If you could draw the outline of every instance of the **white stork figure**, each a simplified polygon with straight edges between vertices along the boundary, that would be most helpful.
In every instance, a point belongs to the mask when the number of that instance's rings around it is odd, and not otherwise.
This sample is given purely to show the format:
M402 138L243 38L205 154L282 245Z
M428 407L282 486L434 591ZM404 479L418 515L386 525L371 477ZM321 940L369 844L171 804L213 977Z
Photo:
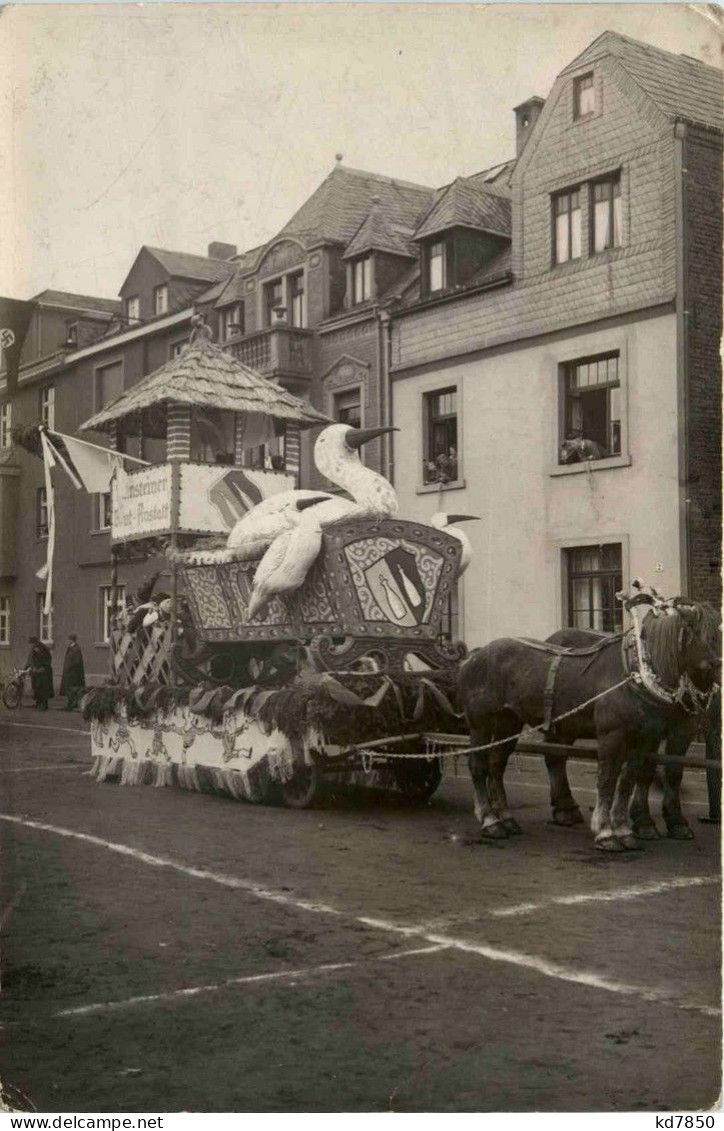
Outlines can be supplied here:
M361 445L386 432L396 430L391 428L360 430L344 424L334 424L323 430L315 444L314 457L317 468L321 473L351 494L354 501L340 497L310 499L294 528L280 534L268 548L256 571L248 615L253 617L263 610L273 595L293 591L301 585L320 551L322 528L338 520L348 518L383 518L397 513L398 503L393 487L387 480L361 463L358 452ZM232 530L231 539L242 522L253 532L253 520L258 506ZM297 497L300 492L288 492L291 498Z
M449 515L444 512L437 512L429 519L429 524L439 530L444 530L462 545L462 554L457 577L461 576L467 568L472 558L472 547L469 539L463 531L452 528L452 524L465 521L479 520L479 516L461 515Z
M237 522L228 537L226 550L197 555L201 561L253 560L261 556L277 537L305 520L301 501L313 500L316 504L313 518L323 526L345 517L384 517L398 513L397 497L389 481L362 464L357 453L362 445L382 434L394 430L390 428L362 430L343 424L336 424L323 429L315 443L314 458L318 470L336 485L348 491L354 500L310 490L297 490L281 492L258 504Z
M322 528L315 514L316 508L311 508L307 520L279 535L267 550L256 569L251 597L248 609L248 619L252 619L265 609L271 599L278 594L294 591L301 586L320 552L322 541Z

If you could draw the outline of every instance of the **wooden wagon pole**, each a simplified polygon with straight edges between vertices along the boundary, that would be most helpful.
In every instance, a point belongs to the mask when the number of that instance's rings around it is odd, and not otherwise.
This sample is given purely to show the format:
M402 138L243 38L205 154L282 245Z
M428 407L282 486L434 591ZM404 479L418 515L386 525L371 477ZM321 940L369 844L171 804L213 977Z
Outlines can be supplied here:
M583 761L598 762L597 749L546 742L532 742L518 741L515 753L542 756L547 754L560 757L571 757ZM676 755L660 754L658 752L650 756L650 760L658 764L675 765L699 769L721 769L721 762L706 758L690 758ZM466 745L468 740L462 735L428 733L417 737L444 743L454 748L459 747L455 752L460 756L489 749L488 745L473 747Z

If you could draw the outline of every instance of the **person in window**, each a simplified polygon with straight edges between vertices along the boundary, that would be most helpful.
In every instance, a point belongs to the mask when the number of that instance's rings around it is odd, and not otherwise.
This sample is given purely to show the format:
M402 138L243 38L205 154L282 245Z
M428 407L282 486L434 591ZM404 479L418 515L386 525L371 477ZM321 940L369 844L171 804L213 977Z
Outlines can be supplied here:
M569 432L567 437L561 445L560 454L560 463L565 464L572 464L589 460L597 460L605 457L606 453L602 445L595 441L585 438L581 429L574 429Z
M66 696L66 705L65 710L69 711L75 709L85 684L84 664L82 652L76 634L69 634L68 645L64 659L63 669L60 690L60 694Z
M50 651L45 644L41 643L38 637L34 636L29 638L30 650L25 666L30 669L31 685L36 707L42 710L48 710L48 700L54 696L53 686L52 657Z

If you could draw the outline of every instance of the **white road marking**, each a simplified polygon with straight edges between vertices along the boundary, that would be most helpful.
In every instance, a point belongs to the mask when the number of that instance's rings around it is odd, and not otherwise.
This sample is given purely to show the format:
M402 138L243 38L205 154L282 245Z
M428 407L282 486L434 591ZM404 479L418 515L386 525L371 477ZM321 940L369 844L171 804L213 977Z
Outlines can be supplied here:
M0 776L9 773L31 773L50 770L54 771L69 770L79 770L83 768L83 764L79 763L78 764L52 765L41 765L26 767L0 767Z
M167 868L185 875L249 893L263 900L315 913L329 915L384 931L422 940L429 944L479 955L489 960L502 962L531 970L546 977L671 1006L712 1017L721 1016L721 1009L677 998L664 988L650 988L619 982L589 971L575 970L532 955L471 942L448 935L439 935L425 925L406 926L341 910L326 904L294 897L233 876L190 867L167 858L154 856L126 845L108 841L92 835L8 814L0 814L0 820L92 844L156 867Z
M427 947L395 952L377 957L355 962L324 964L318 966L238 977L226 979L219 983L196 986L159 994L139 996L124 1000L95 1003L83 1006L64 1009L52 1015L58 1017L79 1016L104 1012L117 1011L151 1003L173 1001L221 991L228 988L241 985L308 978L322 974L358 968L377 962L390 961L438 952L447 948L438 943Z
M451 926L484 921L489 918L507 918L544 911L556 906L571 906L599 902L621 902L654 895L676 889L721 884L721 878L715 874L710 876L681 877L672 880L646 883L622 889L563 896L555 896L540 902L530 902L492 909L474 915L454 916L448 917L423 925L424 930L444 928Z
M34 729L47 730L56 733L66 733L81 734L88 737L90 736L90 731L85 729L81 729L57 726L49 726L46 724L39 724L15 722L8 721L0 716L0 727L4 726L29 729Z

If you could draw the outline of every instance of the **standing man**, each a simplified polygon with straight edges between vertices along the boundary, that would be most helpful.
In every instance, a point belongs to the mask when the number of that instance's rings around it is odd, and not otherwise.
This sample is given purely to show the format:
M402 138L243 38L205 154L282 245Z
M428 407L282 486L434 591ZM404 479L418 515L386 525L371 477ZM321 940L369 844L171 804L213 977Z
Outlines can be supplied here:
M67 697L65 710L72 710L77 706L78 700L85 684L84 664L82 652L76 634L69 634L68 639L69 643L65 655L60 690L60 694Z
M36 707L43 710L48 710L48 700L54 696L53 686L52 657L49 649L35 635L28 639L31 646L26 665L30 670L32 688Z

